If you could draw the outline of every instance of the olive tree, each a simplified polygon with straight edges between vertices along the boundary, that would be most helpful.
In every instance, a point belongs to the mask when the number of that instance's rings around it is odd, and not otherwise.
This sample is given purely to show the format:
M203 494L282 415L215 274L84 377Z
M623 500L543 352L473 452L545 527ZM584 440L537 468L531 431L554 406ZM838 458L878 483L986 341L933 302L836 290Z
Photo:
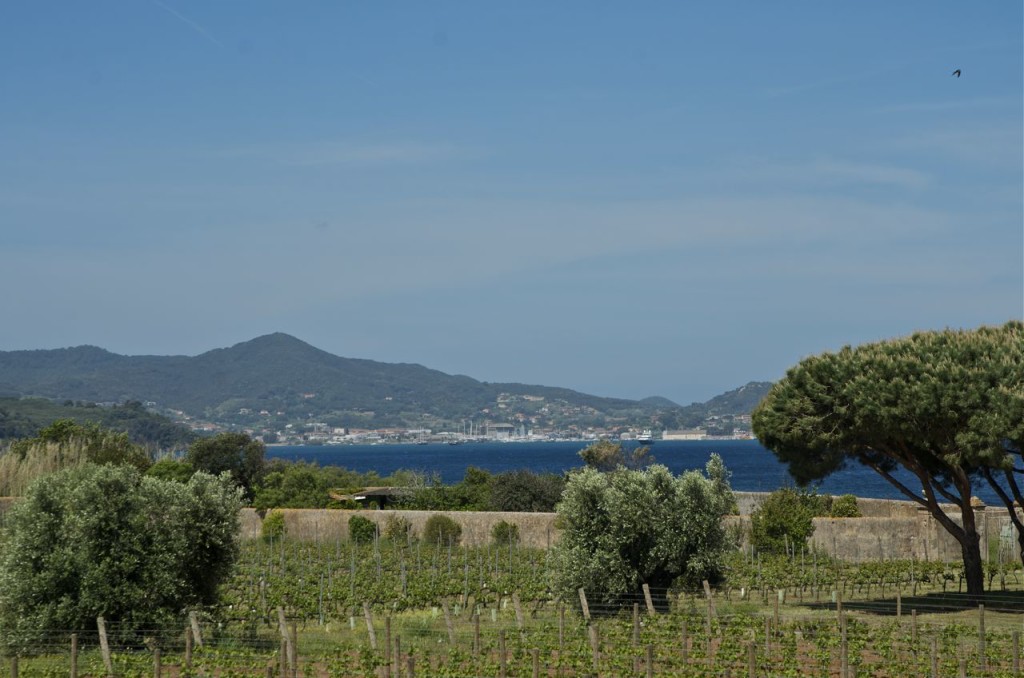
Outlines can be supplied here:
M197 472L186 484L143 476L135 467L91 464L64 470L37 480L8 513L0 547L0 623L8 649L36 641L49 629L80 631L95 629L97 616L103 616L119 634L129 636L141 630L181 624L181 615L190 607L215 603L218 584L227 577L238 552L240 492L227 475L219 477Z
M877 472L906 497L926 509L960 544L969 594L982 594L984 582L978 526L971 502L973 485L986 482L1004 503L1024 549L1024 528L1014 508L1014 501L1023 503L1018 480L1024 431L1024 324L1012 321L1001 327L983 327L975 330L919 332L907 337L850 347L804 359L775 384L753 413L753 430L761 442L789 467L790 474L801 484L826 477L851 462L863 464ZM893 474L902 467L916 479L909 485ZM953 504L956 510L947 512L941 502Z
M652 589L667 589L673 585L696 586L704 579L713 581L719 578L728 541L721 518L735 506L728 480L728 473L720 457L712 455L706 466L707 476L694 470L675 477L664 466L654 465L642 470L620 469L605 473L589 467L571 475L557 511L562 534L553 550L551 575L553 588L564 600L574 600L578 589L584 587L590 600L613 605L639 593L646 582Z

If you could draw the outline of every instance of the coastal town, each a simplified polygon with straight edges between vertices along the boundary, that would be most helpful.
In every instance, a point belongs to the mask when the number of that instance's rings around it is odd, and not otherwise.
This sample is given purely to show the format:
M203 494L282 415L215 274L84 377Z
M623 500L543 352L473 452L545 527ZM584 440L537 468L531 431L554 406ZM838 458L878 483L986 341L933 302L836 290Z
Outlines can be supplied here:
M242 431L267 444L280 444L284 446L303 446L355 444L437 443L458 444L465 442L538 442L564 440L621 440L651 444L658 440L740 440L753 438L750 414L722 415L710 416L698 426L674 429L626 424L592 425L569 423L559 426L531 421L520 415L512 416L512 421L491 419L465 420L455 426L436 428L383 427L373 428L334 425L324 421L288 422L273 426L274 415L265 410L254 414L266 423L229 423L198 420L179 411L168 413L177 421L198 432L215 433L230 430ZM244 409L238 414L245 418L252 418L253 413ZM282 417L284 413L276 413L276 417Z

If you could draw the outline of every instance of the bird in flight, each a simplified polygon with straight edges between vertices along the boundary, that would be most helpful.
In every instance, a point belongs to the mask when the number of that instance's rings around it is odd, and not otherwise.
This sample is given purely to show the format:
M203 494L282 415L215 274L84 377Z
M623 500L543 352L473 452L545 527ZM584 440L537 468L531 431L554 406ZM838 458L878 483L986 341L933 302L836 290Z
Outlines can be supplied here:
M957 69L952 72L952 75L957 77L958 79L961 75L961 70L959 69Z

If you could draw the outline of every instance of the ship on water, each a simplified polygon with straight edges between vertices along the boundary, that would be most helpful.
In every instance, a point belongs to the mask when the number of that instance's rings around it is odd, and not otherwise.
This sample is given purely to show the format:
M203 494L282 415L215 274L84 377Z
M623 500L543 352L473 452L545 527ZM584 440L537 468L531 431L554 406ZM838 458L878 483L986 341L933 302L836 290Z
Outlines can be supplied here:
M644 429L638 434L636 438L637 442L645 445L649 445L654 443L654 439L652 430L648 429Z

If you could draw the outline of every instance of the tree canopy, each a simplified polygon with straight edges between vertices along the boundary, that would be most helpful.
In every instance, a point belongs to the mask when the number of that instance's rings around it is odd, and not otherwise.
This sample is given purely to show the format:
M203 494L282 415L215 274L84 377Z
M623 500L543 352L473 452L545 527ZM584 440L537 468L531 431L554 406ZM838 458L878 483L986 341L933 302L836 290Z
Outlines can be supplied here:
M647 446L637 447L627 452L621 443L615 443L608 440L600 440L582 449L578 454L588 467L601 471L612 471L621 466L630 469L640 469L653 463L654 459Z
M775 384L753 413L753 429L759 440L789 466L790 472L800 484L825 477L852 461L872 468L908 498L922 506L961 544L969 593L982 593L984 584L978 532L971 500L973 484L988 483L1005 504L1024 547L1024 529L1012 505L1015 500L1023 503L1017 478L1024 435L1024 324L1013 321L1000 327L922 332L903 338L872 343L806 358L788 371L786 377ZM893 473L902 466L916 478L913 486L902 483ZM940 503L954 504L960 516L950 515Z
M252 499L257 484L263 478L265 447L263 443L243 433L235 433L229 432L198 440L191 444L184 458L195 469L215 475L228 472L243 489L246 499Z
M218 584L227 576L237 555L239 491L228 478L197 473L185 484L143 476L133 467L87 464L42 477L8 513L0 553L0 623L8 650L40 638L47 630L95 630L96 616L102 616L124 635L171 625L178 628L187 607L215 603Z
M585 588L589 600L612 605L640 592L645 582L653 589L666 589L676 583L697 587L703 579L714 581L721 575L723 555L728 543L722 518L735 504L728 480L728 473L720 457L713 454L707 464L707 477L696 470L675 477L664 466L655 465L643 470L630 470L623 468L607 473L588 467L570 475L558 511L562 534L552 553L553 589L565 600L575 600L577 588Z

